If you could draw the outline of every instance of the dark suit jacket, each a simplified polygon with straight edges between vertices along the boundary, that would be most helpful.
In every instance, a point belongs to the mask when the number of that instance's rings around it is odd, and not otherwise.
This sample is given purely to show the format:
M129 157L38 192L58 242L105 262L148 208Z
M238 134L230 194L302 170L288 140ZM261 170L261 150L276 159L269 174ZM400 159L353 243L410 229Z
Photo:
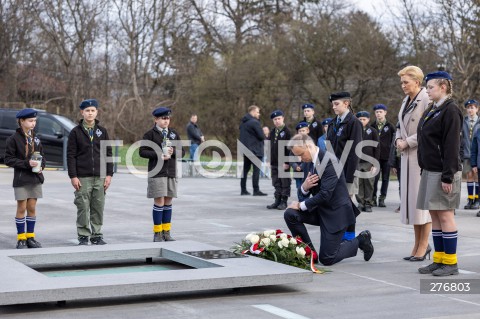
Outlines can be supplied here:
M331 160L326 159L328 163L317 185L309 191L314 196L304 201L309 212L317 212L324 225L329 233L335 233L355 223L356 217L359 213L358 209L353 203L349 195L343 172L338 178ZM318 157L320 164L325 156L325 152L320 149ZM317 173L315 169L314 173Z

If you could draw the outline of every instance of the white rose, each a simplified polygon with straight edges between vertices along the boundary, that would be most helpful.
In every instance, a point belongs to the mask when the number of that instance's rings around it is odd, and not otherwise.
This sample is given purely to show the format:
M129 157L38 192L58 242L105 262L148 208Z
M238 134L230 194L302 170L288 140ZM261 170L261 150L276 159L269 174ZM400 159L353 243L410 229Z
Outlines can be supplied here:
M306 255L306 252L304 248L302 247L296 247L296 250L297 254L303 257Z
M292 237L291 239L290 237L290 244L295 245L297 245L297 243L296 239Z
M262 244L266 247L270 245L271 242L269 238L264 238L261 240L261 244Z
M245 240L250 241L251 236L256 235L253 233L248 234L245 238Z
M276 231L274 230L265 230L263 233L263 234L265 237L269 237L271 235L276 233Z
M284 238L280 241L284 247L288 247L288 246L290 242L288 238Z
M271 241L275 242L276 240L277 239L275 235L270 235L269 237Z
M281 233L279 236L281 239L286 238L289 236L285 233Z
M253 244L255 244L259 242L260 238L258 235L252 235L250 238L250 242Z
M279 248L283 248L282 241L279 241L277 245L278 245Z

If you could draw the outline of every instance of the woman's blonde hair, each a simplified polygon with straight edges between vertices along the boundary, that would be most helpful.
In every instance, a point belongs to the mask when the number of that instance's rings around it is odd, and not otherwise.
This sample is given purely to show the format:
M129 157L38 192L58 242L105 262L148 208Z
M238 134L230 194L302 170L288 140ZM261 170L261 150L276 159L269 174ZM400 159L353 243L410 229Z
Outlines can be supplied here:
M407 66L398 72L398 75L401 77L405 75L407 75L411 77L414 80L419 82L419 85L421 85L423 81L424 77L424 73L423 72L419 67L415 66Z

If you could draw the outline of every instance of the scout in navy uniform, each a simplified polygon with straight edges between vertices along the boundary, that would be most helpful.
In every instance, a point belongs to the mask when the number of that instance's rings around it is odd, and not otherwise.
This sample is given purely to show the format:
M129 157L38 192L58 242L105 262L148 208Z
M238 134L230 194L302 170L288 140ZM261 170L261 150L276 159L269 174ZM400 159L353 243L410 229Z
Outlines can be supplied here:
M359 178L359 192L356 196L357 201L359 204L359 210L367 212L372 212L373 198L373 189L375 178L372 174L372 178ZM369 125L370 115L368 111L361 111L356 114L356 116L363 125L363 141L372 141L379 142L378 134L375 128ZM378 160L380 156L380 147L376 146L377 147L369 146L364 146L362 149L362 153ZM370 172L375 175L375 167L371 162L361 159L360 160L358 166L358 170L362 172Z
M106 129L98 124L99 122L96 118L98 114L98 101L94 99L89 99L81 102L79 107L83 118L75 128L69 134L67 151L68 173L71 183L75 190L75 198L74 202L77 208L77 232L79 245L88 245L88 239L94 245L103 245L107 243L103 240L102 230L104 213L105 197L106 192L110 185L113 174L113 164L106 161L106 157L112 157L112 152L111 147L106 147L106 154L102 154L101 145L101 140L110 140ZM106 176L101 176L102 171L106 173ZM101 167L103 163L106 167Z
M371 126L377 130L379 139L380 159L379 157L380 171L375 177L373 193L373 206L377 206L377 186L381 173L382 178L382 182L378 204L379 207L386 207L385 203L385 199L387 195L388 187L390 176L390 169L391 167L389 163L390 155L390 151L395 138L395 127L386 120L387 108L384 104L378 104L373 107L376 117L376 121Z
M465 102L464 106L467 112L467 117L466 115L463 122L462 137L463 161L463 172L467 178L468 201L464 208L467 209L480 209L479 192L478 175L473 171L470 159L471 155L471 149L473 146L473 141L480 126L480 121L477 113L479 105L477 101L472 99Z
M303 122L299 122L296 126L296 130L297 134L307 135L308 136L310 131L309 130L309 126L307 122L301 121ZM304 180L304 176L302 177L296 177L295 180L297 191L297 196L299 201L304 201L307 197L303 195L300 189L301 185L302 184ZM296 162L290 163L294 172L298 173L300 172L304 173L305 164L300 161Z
M323 134L319 139L318 137L317 146L320 148L324 151L326 151L326 140L328 128L329 123L332 121L332 118L325 118L327 119L323 120L321 124L322 124Z
M351 96L349 92L338 92L330 95L329 99L332 104L333 109L336 116L328 126L327 135L327 139L331 144L336 157L340 160L345 147L348 141L354 141L343 165L343 171L346 180L348 192L352 198L358 191L355 183L354 174L357 168L359 159L355 152L356 145L361 142L363 133L360 121L356 118L351 109ZM355 226L354 224L349 227L345 233L345 240L352 240L355 236Z
M323 130L321 124L315 117L314 105L310 104L305 104L301 106L304 114L304 122L308 123L309 127L309 136L315 141L317 141L319 137L323 135Z
M436 276L458 275L457 257L456 253L458 232L453 212L459 207L462 175L462 167L460 155L461 135L463 116L457 104L452 98L452 78L447 72L439 71L427 75L425 80L427 84L427 94L432 102L423 114L417 127L418 154L417 152L419 165L422 170L417 205L417 209L429 210L432 221L432 233L435 251L433 257L433 263L425 267L419 268L419 272L423 274L432 274Z
M357 237L347 241L343 240L348 225L354 224L356 216L360 213L353 203L348 193L344 175L337 176L331 160L329 160L320 178L317 169L325 156L331 156L317 147L315 142L308 137L297 134L292 138L290 146L293 154L301 157L302 161L309 166L307 177L301 187L303 193L313 196L302 202L292 202L284 214L285 221L293 236L298 236L315 251L314 247L307 230L305 224L320 226L320 247L318 255L319 261L325 265L332 265L346 258L356 256L359 249L363 251L365 261L369 261L374 253L374 248L371 241L371 233L367 230L361 232Z
M288 162L279 162L279 157L282 152L285 157L288 157L290 153L287 147L286 143L282 146L280 141L289 141L291 137L291 133L284 123L284 114L281 110L273 111L270 116L274 125L270 132L270 161L271 167L272 185L274 186L275 190L274 194L275 200L273 204L267 206L268 209L276 209L283 210L287 208L287 202L290 194L291 177L279 177L280 171L287 172L290 170L290 166Z
M154 198L153 212L152 210L153 222L154 242L170 241L174 241L171 235L172 203L172 199L177 197L177 175L175 146L173 146L172 141L179 141L181 136L173 129L169 128L171 115L171 109L164 107L158 107L153 112L155 126L144 134L143 140L152 142L158 145L162 152L158 153L152 148L146 145L141 146L139 152L140 156L149 159L148 164L148 181L147 198ZM185 154L182 147L182 158ZM162 168L159 171L157 165ZM159 172L155 173L155 168Z
M32 248L41 248L41 244L35 240L35 235L34 231L36 220L36 203L38 198L42 198L42 185L44 181L44 177L42 171L45 167L45 159L41 142L35 135L34 130L36 123L37 110L28 108L20 111L16 114L19 127L13 135L7 138L6 143L6 147L4 160L6 165L14 168L13 188L17 205L17 210L15 219L17 231L17 249ZM41 162L33 160L32 157L37 152L43 157ZM25 212L27 212L27 216L25 218Z

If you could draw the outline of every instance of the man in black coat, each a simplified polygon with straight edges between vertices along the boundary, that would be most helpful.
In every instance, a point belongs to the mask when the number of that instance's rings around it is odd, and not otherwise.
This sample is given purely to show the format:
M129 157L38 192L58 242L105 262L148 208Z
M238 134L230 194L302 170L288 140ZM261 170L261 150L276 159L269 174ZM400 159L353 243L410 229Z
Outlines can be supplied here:
M252 175L253 193L254 196L264 196L268 195L260 191L259 186L259 180L261 163L264 155L264 143L265 137L259 120L260 116L260 107L253 105L248 108L248 113L242 118L240 126L240 141L258 160L258 165L253 162L248 156L244 155L243 158L244 163L243 170L243 174L241 180L241 195L250 195L246 188L246 184L248 173L253 163L253 177Z
M342 240L348 226L355 223L356 216L360 213L351 200L347 188L343 173L338 177L329 157L334 155L321 151L309 137L295 134L290 143L292 153L296 156L300 156L303 162L308 163L310 167L302 187L302 193L307 194L312 193L312 197L302 202L293 202L284 213L284 218L293 236L298 236L314 250L312 242L308 234L305 224L320 226L321 233L320 246L318 257L320 262L325 265L332 265L346 258L356 256L359 247L364 253L364 258L366 262L372 257L374 250L371 240L371 233L367 230L362 232L352 240ZM327 165L321 165L323 160L327 161Z

